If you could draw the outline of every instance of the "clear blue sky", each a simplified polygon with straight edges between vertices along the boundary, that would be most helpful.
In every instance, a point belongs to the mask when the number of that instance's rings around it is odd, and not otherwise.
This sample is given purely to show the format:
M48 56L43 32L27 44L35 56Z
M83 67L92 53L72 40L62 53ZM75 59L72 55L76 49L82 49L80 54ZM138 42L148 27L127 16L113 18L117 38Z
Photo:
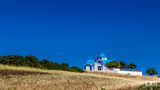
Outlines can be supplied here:
M63 0L10 0L1 0L0 3L0 55L34 55L40 58L40 59L45 58L58 62L65 62L74 65L82 67L87 59L91 59L95 57L103 50L110 59L122 60L128 63L135 63L138 65L138 69L144 70L148 67L155 67L160 73L160 64L159 66L160 58L160 1L150 0Z

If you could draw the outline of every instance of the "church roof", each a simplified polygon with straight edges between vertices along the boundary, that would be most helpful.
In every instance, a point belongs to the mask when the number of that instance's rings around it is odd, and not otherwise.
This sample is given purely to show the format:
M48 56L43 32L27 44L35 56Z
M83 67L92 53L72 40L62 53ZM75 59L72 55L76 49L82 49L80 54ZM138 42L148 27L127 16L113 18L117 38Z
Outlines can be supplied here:
M95 60L90 60L92 59L88 60L87 59L86 65L94 65L95 64ZM113 61L114 60L101 60L103 64L105 64Z
M106 56L103 52L101 52L97 59L100 60L102 60L100 61L104 64L114 61L112 60L108 60ZM90 59L88 61L87 59L86 65L94 65L96 60ZM106 58L107 59L102 59L102 58Z

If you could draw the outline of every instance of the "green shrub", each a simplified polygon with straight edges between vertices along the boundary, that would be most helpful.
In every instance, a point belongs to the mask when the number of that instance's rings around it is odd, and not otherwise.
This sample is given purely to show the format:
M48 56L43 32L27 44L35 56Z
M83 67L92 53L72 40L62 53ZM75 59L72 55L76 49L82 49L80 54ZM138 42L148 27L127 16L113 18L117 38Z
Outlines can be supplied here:
M50 60L45 59L40 61L37 57L30 55L32 56L26 56L26 57L14 55L10 55L12 56L1 56L0 59L0 64L12 65L19 66L26 66L39 68L43 69L52 70L62 70L76 72L84 72L81 68L77 67L68 67L70 66L66 63L59 64L59 63L48 61Z

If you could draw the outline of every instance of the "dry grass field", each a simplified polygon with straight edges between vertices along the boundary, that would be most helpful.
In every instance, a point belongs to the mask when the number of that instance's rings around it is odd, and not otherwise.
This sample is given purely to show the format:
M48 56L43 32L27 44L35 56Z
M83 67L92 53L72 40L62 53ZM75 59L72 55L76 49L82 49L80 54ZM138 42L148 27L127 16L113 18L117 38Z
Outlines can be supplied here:
M141 85L145 84L146 81L159 81L159 79L155 77L149 77L133 76L116 74L104 73L92 73L88 72L84 73L78 73L62 71L50 70L45 70L33 68L25 67L16 67L12 66L0 65L0 90L134 90Z

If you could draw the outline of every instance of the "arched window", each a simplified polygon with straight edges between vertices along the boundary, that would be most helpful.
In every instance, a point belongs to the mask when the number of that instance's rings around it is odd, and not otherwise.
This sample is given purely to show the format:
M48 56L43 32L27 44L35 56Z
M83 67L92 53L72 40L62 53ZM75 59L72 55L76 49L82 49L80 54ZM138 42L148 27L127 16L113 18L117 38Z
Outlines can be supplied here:
M98 66L98 70L101 70L101 66Z

